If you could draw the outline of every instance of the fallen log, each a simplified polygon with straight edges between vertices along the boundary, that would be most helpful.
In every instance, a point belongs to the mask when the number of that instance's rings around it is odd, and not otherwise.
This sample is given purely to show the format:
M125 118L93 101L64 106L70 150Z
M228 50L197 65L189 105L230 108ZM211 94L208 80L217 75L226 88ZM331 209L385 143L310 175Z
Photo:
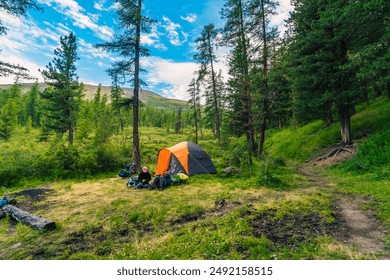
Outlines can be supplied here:
M12 217L22 223L28 224L29 225L37 229L42 230L51 230L55 229L56 225L54 221L49 221L41 217L35 216L12 205L6 204L8 205L3 206L3 210L7 211Z

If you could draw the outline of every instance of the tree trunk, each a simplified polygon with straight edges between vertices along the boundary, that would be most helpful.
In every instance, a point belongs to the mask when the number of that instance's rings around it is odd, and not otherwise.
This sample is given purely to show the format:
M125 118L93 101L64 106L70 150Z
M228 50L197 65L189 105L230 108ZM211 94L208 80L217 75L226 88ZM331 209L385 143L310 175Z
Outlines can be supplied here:
M140 152L139 141L139 131L138 127L139 123L139 83L140 61L140 47L141 25L141 18L142 0L138 0L138 10L139 8L138 14L136 30L135 58L134 79L134 83L133 118L133 160L137 167L137 168L141 168Z
M263 78L264 86L263 107L260 134L260 141L258 149L258 156L260 157L263 153L263 146L264 146L266 126L268 110L268 66L267 62L268 58L268 51L267 42L265 11L264 2L265 1L261 0L262 16L262 21L263 43Z
M340 130L341 134L342 144L347 145L352 144L352 138L350 122L351 114L350 115L350 110L347 105L342 105L339 109L340 126Z
M176 124L175 131L176 134L180 134L181 130L181 112L182 108L180 107L179 106L178 112Z
M263 109L262 117L262 121L260 131L260 140L258 150L258 154L259 158L261 156L263 152L263 148L265 140L266 122L266 114Z
M216 87L216 81L214 69L213 60L212 58L210 63L211 65L212 78L213 94L213 104L215 113L216 131L216 136L219 141L220 139L220 118L218 104L218 99ZM212 53L210 39L209 37L209 51L211 55Z
M198 144L198 126L197 105L197 87L195 83L194 85L194 96L193 101L194 111L194 115L195 133L195 143Z
M74 134L74 130L72 120L69 127L69 135L68 140L70 145L73 145Z
M253 145L252 146L253 140L253 135L248 131L246 134L247 138L248 152L248 165L251 166L253 165L252 157Z
M120 129L121 133L123 133L124 127L124 122L120 109L118 109L118 113L120 125Z
M15 219L22 223L28 224L29 225L37 229L42 230L52 230L56 228L56 226L55 222L46 220L46 219L36 216L35 216L16 207L12 205L7 204L2 208L6 211Z

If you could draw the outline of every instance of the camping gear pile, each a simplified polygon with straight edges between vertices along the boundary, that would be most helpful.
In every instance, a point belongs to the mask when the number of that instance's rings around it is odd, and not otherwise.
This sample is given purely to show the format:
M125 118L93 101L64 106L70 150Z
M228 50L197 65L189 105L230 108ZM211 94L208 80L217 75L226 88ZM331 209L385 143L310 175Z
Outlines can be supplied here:
M131 176L132 174L136 172L136 164L134 163L128 163L125 168L127 169L125 170L121 170L118 175L123 178L127 178Z

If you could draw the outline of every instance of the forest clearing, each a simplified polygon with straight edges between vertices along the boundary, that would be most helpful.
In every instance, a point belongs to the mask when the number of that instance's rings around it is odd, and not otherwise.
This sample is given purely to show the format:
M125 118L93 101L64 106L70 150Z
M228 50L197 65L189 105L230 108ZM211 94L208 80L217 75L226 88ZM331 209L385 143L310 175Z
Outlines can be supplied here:
M317 150L314 160L304 163L289 163L270 156L267 160L267 175L272 177L265 180L260 176L249 177L244 174L195 175L188 182L162 191L137 190L126 186L127 181L112 173L86 179L54 181L50 179L45 183L37 184L27 183L23 188L12 191L2 188L1 194L16 199L18 207L56 222L57 228L53 231L40 231L14 221L9 217L0 221L1 242L3 247L0 259L389 259L388 245L389 241L388 225L390 217L388 206L390 185L387 175L368 172L351 171L343 174L342 170L354 159L349 152L341 152L348 160L338 165L329 164L328 169L318 165L318 156L324 154L324 150ZM160 147L187 137L185 133L179 135L172 133L162 137L164 129L143 127L140 131L144 149L149 150L158 142ZM208 151L220 171L224 165L223 148L216 149L211 134L200 144ZM388 105L379 101L354 117L365 120L373 108L383 107L388 112ZM285 147L284 152L291 152L294 148L288 139L283 138L277 144ZM154 170L157 152L150 153L150 169ZM333 128L326 128L315 133L329 133ZM309 129L304 127L296 130L298 134ZM388 118L386 114L379 114L378 118ZM263 166L256 166L256 170L265 170ZM361 225L367 225L368 229L360 229Z

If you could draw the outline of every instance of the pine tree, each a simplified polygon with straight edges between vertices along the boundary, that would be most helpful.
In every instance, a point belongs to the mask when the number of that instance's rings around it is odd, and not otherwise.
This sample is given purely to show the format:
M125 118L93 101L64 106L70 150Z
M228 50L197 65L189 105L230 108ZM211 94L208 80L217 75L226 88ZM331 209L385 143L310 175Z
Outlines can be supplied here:
M199 86L199 82L193 78L188 86L187 93L189 94L190 98L188 102L190 106L193 111L192 115L193 117L193 124L195 132L195 143L198 144L198 136L200 112L200 105Z
M16 126L17 122L17 107L18 107L14 99L9 99L5 104L5 105L0 108L0 138L6 140L10 138L12 132Z
M181 105L178 109L176 120L175 131L176 134L180 134L182 126L182 109Z
M68 132L68 141L71 146L73 144L74 134L80 102L83 90L83 85L78 83L78 78L76 74L76 68L75 63L78 58L77 53L76 37L72 32L67 36L60 36L60 47L54 50L55 58L46 66L47 70L41 71L46 83L52 87L46 90L42 93L42 97L46 99L46 111L47 121L46 126L51 129L62 135L66 132Z
M286 46L282 46L275 54L269 74L270 105L269 110L270 117L276 127L281 128L287 125L291 119L292 115L292 106L293 102L292 97L292 85L291 78L289 61L288 50Z
M213 24L209 24L204 27L200 37L195 40L197 44L197 49L198 53L193 57L200 65L201 71L200 69L202 79L207 85L209 94L207 94L207 102L211 104L212 108L210 111L213 116L214 120L214 124L217 139L221 138L220 132L221 130L221 123L219 103L220 103L220 98L217 91L217 85L215 65L216 59L215 50L216 44L217 32Z
M356 69L358 82L356 90L361 93L361 98L365 99L369 98L369 94L376 96L387 92L388 97L390 98L390 50L389 46L390 38L390 1L364 0L359 0L348 5L349 23L354 28L353 32L355 38L348 54L350 61L351 67Z
M97 43L96 47L112 52L118 52L124 59L113 64L110 72L114 75L124 77L123 81L126 81L126 77L130 77L130 81L133 86L133 161L139 169L141 165L139 139L139 97L140 85L144 83L140 79L140 74L141 70L140 63L140 57L149 55L149 50L141 46L141 34L150 32L151 27L155 21L143 15L142 10L142 0L117 0L119 7L117 11L121 25L124 29L124 33L116 35L114 41L98 44Z
M123 92L123 91L120 86L118 80L118 78L115 74L112 78L111 94L111 98L112 102L111 105L114 111L114 113L118 118L120 131L123 132L124 128L124 119L122 114L121 109L122 108L121 103Z
M250 24L250 32L254 38L258 40L259 47L255 47L254 51L259 53L259 59L262 65L262 75L257 75L254 77L261 77L262 85L261 90L259 93L261 97L261 106L258 107L262 110L261 116L260 137L258 148L258 156L262 156L265 137L266 125L269 112L269 106L270 100L268 72L270 67L271 47L274 42L278 37L277 27L271 27L270 21L272 16L276 14L276 9L278 5L274 0L252 0L249 5L249 8L251 16L249 26Z
M39 96L40 98L39 86L37 82L35 82L27 94L25 104L26 116L27 118L31 118L31 123L32 127L39 127L40 125L40 118L41 114L40 109L40 103Z
M248 153L248 164L252 166L252 156L254 145L254 136L253 115L251 109L252 98L250 90L250 81L249 77L250 65L250 39L247 37L249 28L247 19L250 15L247 4L240 0L226 0L221 13L222 17L225 21L223 32L223 42L228 46L233 47L229 59L229 72L230 78L228 81L229 96L227 97L230 108L228 122L228 126L231 131L238 135L245 134L247 143Z

